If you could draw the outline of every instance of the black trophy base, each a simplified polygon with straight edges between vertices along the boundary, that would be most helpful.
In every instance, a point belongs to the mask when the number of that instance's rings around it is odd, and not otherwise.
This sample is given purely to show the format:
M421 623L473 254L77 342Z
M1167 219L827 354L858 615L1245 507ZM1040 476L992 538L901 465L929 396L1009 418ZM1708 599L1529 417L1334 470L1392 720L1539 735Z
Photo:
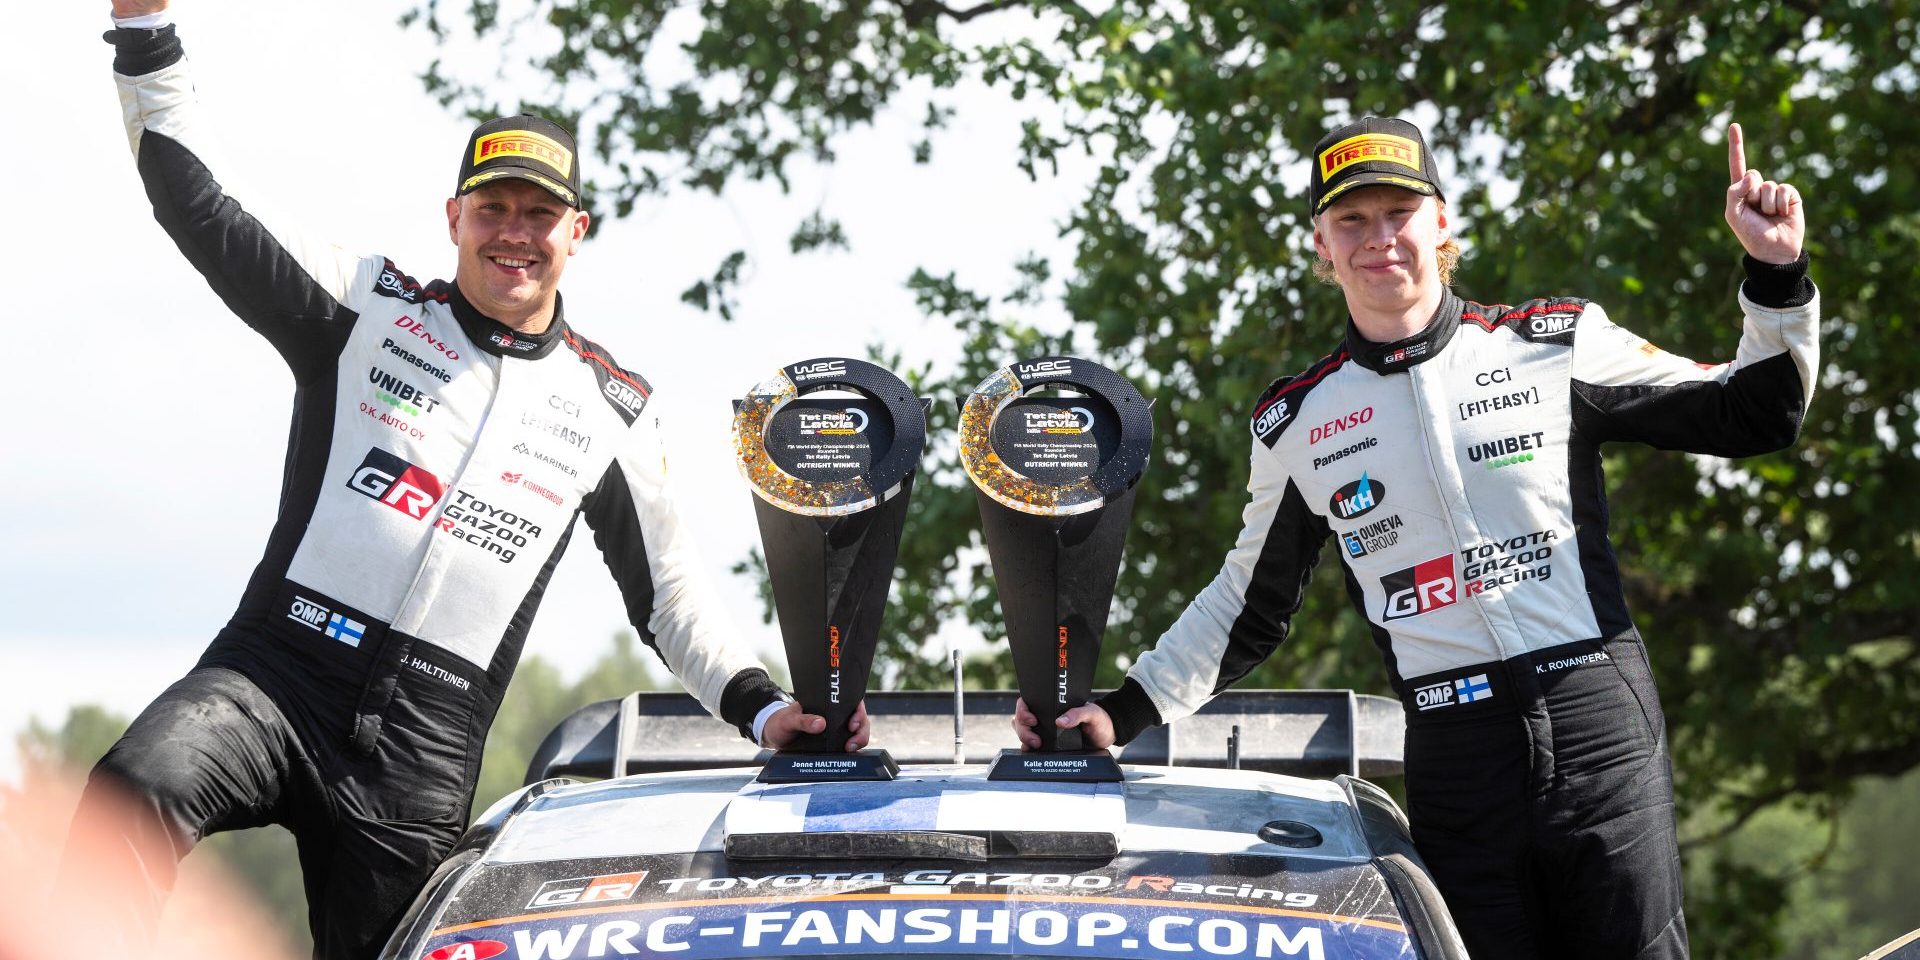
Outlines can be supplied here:
M851 781L888 781L897 778L899 766L885 749L867 749L854 753L824 753L776 752L766 763L756 781L773 784Z
M1124 779L1115 757L1105 750L1030 752L1008 749L1002 751L990 771L988 780L1050 781L1057 782L1120 782Z

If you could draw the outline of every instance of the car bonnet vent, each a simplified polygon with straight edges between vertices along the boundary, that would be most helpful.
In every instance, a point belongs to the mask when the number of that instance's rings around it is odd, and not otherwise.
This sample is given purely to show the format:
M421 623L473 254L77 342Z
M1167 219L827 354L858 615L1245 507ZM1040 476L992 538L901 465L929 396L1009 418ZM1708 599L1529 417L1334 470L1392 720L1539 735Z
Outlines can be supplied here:
M989 790L982 769L921 779L909 778L883 783L748 784L729 804L725 815L726 851L731 858L756 859L940 858L978 861L1014 857L1093 858L1115 856L1126 827L1126 806L1121 783L994 783Z

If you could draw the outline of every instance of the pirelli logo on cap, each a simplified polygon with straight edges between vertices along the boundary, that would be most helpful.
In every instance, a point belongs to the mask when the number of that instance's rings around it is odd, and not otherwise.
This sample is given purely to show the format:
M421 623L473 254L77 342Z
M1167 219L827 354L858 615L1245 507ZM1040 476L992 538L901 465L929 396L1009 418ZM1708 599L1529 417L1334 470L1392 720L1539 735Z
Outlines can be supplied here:
M530 131L498 131L475 140L473 164L477 167L488 161L505 157L520 157L536 160L549 166L563 178L571 176L573 153L549 137Z
M1355 163L1370 161L1383 161L1404 166L1418 175L1423 175L1419 144L1412 139L1383 133L1367 133L1343 140L1324 150L1318 157L1322 181L1331 180L1338 172Z

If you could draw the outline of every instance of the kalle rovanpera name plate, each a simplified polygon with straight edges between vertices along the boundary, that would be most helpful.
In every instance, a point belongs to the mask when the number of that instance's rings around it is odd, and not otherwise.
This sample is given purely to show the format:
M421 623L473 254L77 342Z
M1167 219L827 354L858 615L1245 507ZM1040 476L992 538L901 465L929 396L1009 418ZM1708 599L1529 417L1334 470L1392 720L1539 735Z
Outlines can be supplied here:
M1014 364L987 377L964 402L961 418L961 461L973 481L1022 697L1039 720L1041 753L1003 753L992 774L995 778L1070 779L1119 779L1118 767L1106 751L1084 751L1079 729L1057 730L1053 721L1068 709L1088 701L1138 480L1144 471L1152 444L1151 406L1129 382L1102 365L1071 357L1045 357Z
M790 365L735 402L734 441L738 466L750 485L795 694L806 711L827 717L827 731L776 755L760 776L766 782L891 778L897 768L883 750L844 754L849 721L865 693L913 481L924 447L926 405L895 374L867 361L828 357ZM841 396L808 396L830 391Z

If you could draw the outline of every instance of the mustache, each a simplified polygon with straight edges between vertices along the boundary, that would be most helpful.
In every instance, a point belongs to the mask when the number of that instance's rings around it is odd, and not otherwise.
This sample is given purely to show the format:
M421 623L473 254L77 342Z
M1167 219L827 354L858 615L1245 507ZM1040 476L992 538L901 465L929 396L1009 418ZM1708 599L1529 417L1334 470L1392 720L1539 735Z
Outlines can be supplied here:
M504 257L513 259L534 260L541 259L533 248L527 247L514 247L491 246L482 248L480 255L487 257Z

